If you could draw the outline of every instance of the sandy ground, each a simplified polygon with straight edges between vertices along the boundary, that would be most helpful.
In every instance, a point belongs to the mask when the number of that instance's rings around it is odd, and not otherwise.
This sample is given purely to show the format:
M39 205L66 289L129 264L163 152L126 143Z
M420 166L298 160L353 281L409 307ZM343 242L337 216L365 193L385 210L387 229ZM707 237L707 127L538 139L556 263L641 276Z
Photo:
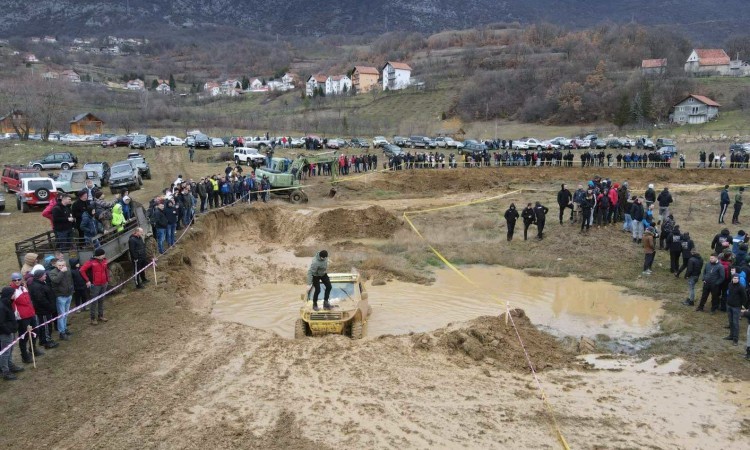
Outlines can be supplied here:
M221 292L252 288L264 282L303 282L304 272L289 255L305 256L324 243L349 254L338 263L343 271L356 262L368 279L431 283L425 250L405 228L400 212L512 189L518 182L551 196L561 173L541 168L532 178L504 169L466 177L447 172L420 172L386 179L382 175L340 188L340 196L297 207L278 202L215 212L202 217L180 247L158 266L158 282L142 292L129 289L109 302L111 322L89 328L82 314L72 318L73 340L41 357L38 370L28 369L17 383L0 383L0 404L5 413L0 439L8 448L258 448L561 448L516 335L502 317L484 317L425 333L352 341L340 336L294 341L246 326L218 321L208 315ZM699 355L684 364L670 356L641 355L612 362L607 355L593 366L578 358L576 349L534 327L520 310L514 317L562 432L572 448L710 448L743 445L750 419L741 367L724 364L717 372ZM611 279L630 289L658 295L676 290L676 281L639 280L631 268ZM459 255L445 233L455 235L456 222L440 217L419 223L444 242L449 257ZM692 327L687 331L671 323L674 333L692 333L682 340L714 339L716 332L701 328L694 316L678 316ZM491 246L500 253L506 250L497 239L502 232L475 241L462 241L462 246L484 259L476 245ZM554 253L567 246L579 249L586 238L569 235L548 244ZM686 184L723 182L705 173L687 172L677 180ZM661 172L644 170L628 175L635 185L662 176ZM615 247L629 264L642 256L626 242ZM457 215L480 234L484 226L477 216ZM509 266L538 267L519 254L507 260ZM728 172L723 179L736 183L745 179L744 172ZM378 192L405 192L402 198L378 198ZM574 169L564 175L569 179L583 178L585 171ZM390 247L366 244L367 239L388 240ZM584 273L567 254L571 272ZM676 355L684 358L683 346L671 342ZM616 230L601 230L602 236L620 238ZM548 260L543 262L550 273L559 273ZM475 214L500 212L489 207ZM680 294L663 294L671 302ZM310 192L326 192L325 184Z

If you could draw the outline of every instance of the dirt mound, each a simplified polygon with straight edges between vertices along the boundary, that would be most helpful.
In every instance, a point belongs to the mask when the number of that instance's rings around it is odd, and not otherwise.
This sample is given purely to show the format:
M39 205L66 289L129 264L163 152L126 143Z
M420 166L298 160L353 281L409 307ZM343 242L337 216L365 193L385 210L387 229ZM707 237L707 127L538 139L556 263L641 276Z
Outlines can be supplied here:
M339 208L323 212L318 217L313 232L322 238L327 239L356 238L387 238L392 236L400 225L400 221L391 213L379 206L371 206L365 209L353 209Z
M412 341L414 347L422 350L447 352L455 362L464 365L482 361L504 369L525 372L530 370L521 345L510 321L506 324L504 314L499 317L488 316L480 317L469 322L463 327L455 329L448 328L414 335ZM566 367L574 365L574 354L565 349L554 337L537 329L521 309L513 309L511 313L531 360L537 371Z

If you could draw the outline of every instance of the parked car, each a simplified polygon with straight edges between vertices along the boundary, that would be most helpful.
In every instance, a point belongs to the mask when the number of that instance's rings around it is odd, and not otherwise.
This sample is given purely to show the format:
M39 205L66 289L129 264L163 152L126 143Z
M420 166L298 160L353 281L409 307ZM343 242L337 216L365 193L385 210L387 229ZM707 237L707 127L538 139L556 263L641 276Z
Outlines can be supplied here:
M362 138L351 138L349 141L349 146L353 148L364 148L369 149L370 147L370 143L366 140Z
M373 147L375 148L382 147L389 144L389 143L384 136L375 136L372 142Z
M325 144L328 149L340 149L341 147L340 141L338 139L332 138L333 139L328 139Z
M606 140L602 139L597 139L593 141L592 141L590 145L591 150L592 149L606 149L608 144Z
M674 147L676 144L674 140L673 139L659 138L658 137L655 144L657 149L659 149L665 146L670 146Z
M440 136L434 139L436 147L445 148L460 148L464 145L461 142L457 141L450 137L444 136Z
M20 188L16 193L16 201L17 209L24 213L29 212L32 207L42 207L47 205L57 194L55 183L50 177L31 177L22 179Z
M526 140L527 139L518 139L512 141L511 148L514 150L528 150L529 148L528 144ZM466 145L466 141L464 141L465 146Z
M301 148L305 146L305 139L303 138L292 138L290 144L291 148Z
M32 161L27 165L38 170L47 169L58 169L67 170L75 167L78 161L76 157L71 152L57 152L55 153L51 153L37 160Z
M658 154L671 158L678 153L676 147L672 145L665 145L660 148L657 151Z
M399 147L393 144L386 144L382 147L383 149L384 155L388 158L395 156L403 155L403 150Z
M621 140L618 138L612 138L608 140L607 141L607 146L608 148L617 149L623 148L623 144Z
M408 140L409 147L414 148L425 148L423 149L431 148L435 148L438 146L435 142L424 136L410 136Z
M147 149L156 147L156 141L149 135L137 135L133 137L129 146L132 149Z
M75 134L69 133L60 137L60 142L65 143L85 142L85 138Z
M567 149L573 148L573 145L572 140L564 137L556 137L548 141L550 142L550 143L557 146L562 149L565 148L569 148Z
M578 137L576 137L571 140L571 144L575 149L589 148L591 144L591 141Z
M393 144L401 147L405 147L408 146L408 138L401 136L394 136L393 139Z
M253 161L257 166L263 165L266 160L266 155L259 153L258 149L254 148L240 147L236 147L233 154L235 163L239 164L243 163L250 166Z
M21 180L24 178L40 177L39 169L31 168L20 166L7 165L3 167L2 176L2 184L5 192L17 192L21 186Z
M96 170L91 170L80 169L78 170L74 170L62 171L51 177L55 182L55 187L58 192L69 193L75 193L86 187L86 181L89 179L93 180L95 186L101 187L101 181Z
M467 154L472 155L479 153L482 153L487 150L487 146L479 141L473 140L465 140L463 143L463 148L458 150L459 155L463 155Z
M210 149L211 145L211 142L209 138L204 134L198 134L194 136L194 146L196 149L201 148Z
M108 185L110 174L110 168L109 163L105 162L89 162L83 165L83 169L96 171L101 181L101 186L105 186Z
M135 165L143 179L151 179L150 167L146 159L142 154L136 152L134 153L128 153L128 161Z
M195 137L193 136L189 136L185 139L184 144L185 146L189 148L194 148L195 146Z
M111 166L110 189L113 194L119 192L122 188L126 188L132 191L140 189L143 183L141 176L135 162L127 161L118 161Z
M102 148L112 147L126 147L130 146L133 138L129 136L115 136L101 143Z
M636 140L636 148L641 149L654 150L656 147L654 143L654 142L647 138L640 138Z
M214 147L223 147L225 146L225 142L220 138L211 138L210 143L211 146Z
M185 141L182 139L175 136L166 136L161 139L161 145L164 146L180 146L184 145Z

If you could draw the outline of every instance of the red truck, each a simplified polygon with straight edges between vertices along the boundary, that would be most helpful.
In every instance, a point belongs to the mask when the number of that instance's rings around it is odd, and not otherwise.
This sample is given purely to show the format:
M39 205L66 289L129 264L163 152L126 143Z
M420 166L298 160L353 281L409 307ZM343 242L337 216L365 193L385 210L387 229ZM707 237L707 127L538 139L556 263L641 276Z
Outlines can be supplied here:
M38 169L30 168L23 166L5 165L3 168L1 181L5 192L19 192L22 178L39 177L40 173Z

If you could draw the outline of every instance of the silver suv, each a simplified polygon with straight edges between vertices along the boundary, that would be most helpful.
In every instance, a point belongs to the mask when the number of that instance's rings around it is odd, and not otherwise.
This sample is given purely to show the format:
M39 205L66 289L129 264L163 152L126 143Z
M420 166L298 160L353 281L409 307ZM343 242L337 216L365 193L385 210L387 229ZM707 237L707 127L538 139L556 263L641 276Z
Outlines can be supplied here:
M144 156L138 153L128 153L128 161L135 164L139 171L143 179L151 179L150 167Z
M112 164L111 169L110 180L109 180L111 192L114 194L124 187L131 191L140 189L143 183L142 178L135 164L130 161L122 161Z

